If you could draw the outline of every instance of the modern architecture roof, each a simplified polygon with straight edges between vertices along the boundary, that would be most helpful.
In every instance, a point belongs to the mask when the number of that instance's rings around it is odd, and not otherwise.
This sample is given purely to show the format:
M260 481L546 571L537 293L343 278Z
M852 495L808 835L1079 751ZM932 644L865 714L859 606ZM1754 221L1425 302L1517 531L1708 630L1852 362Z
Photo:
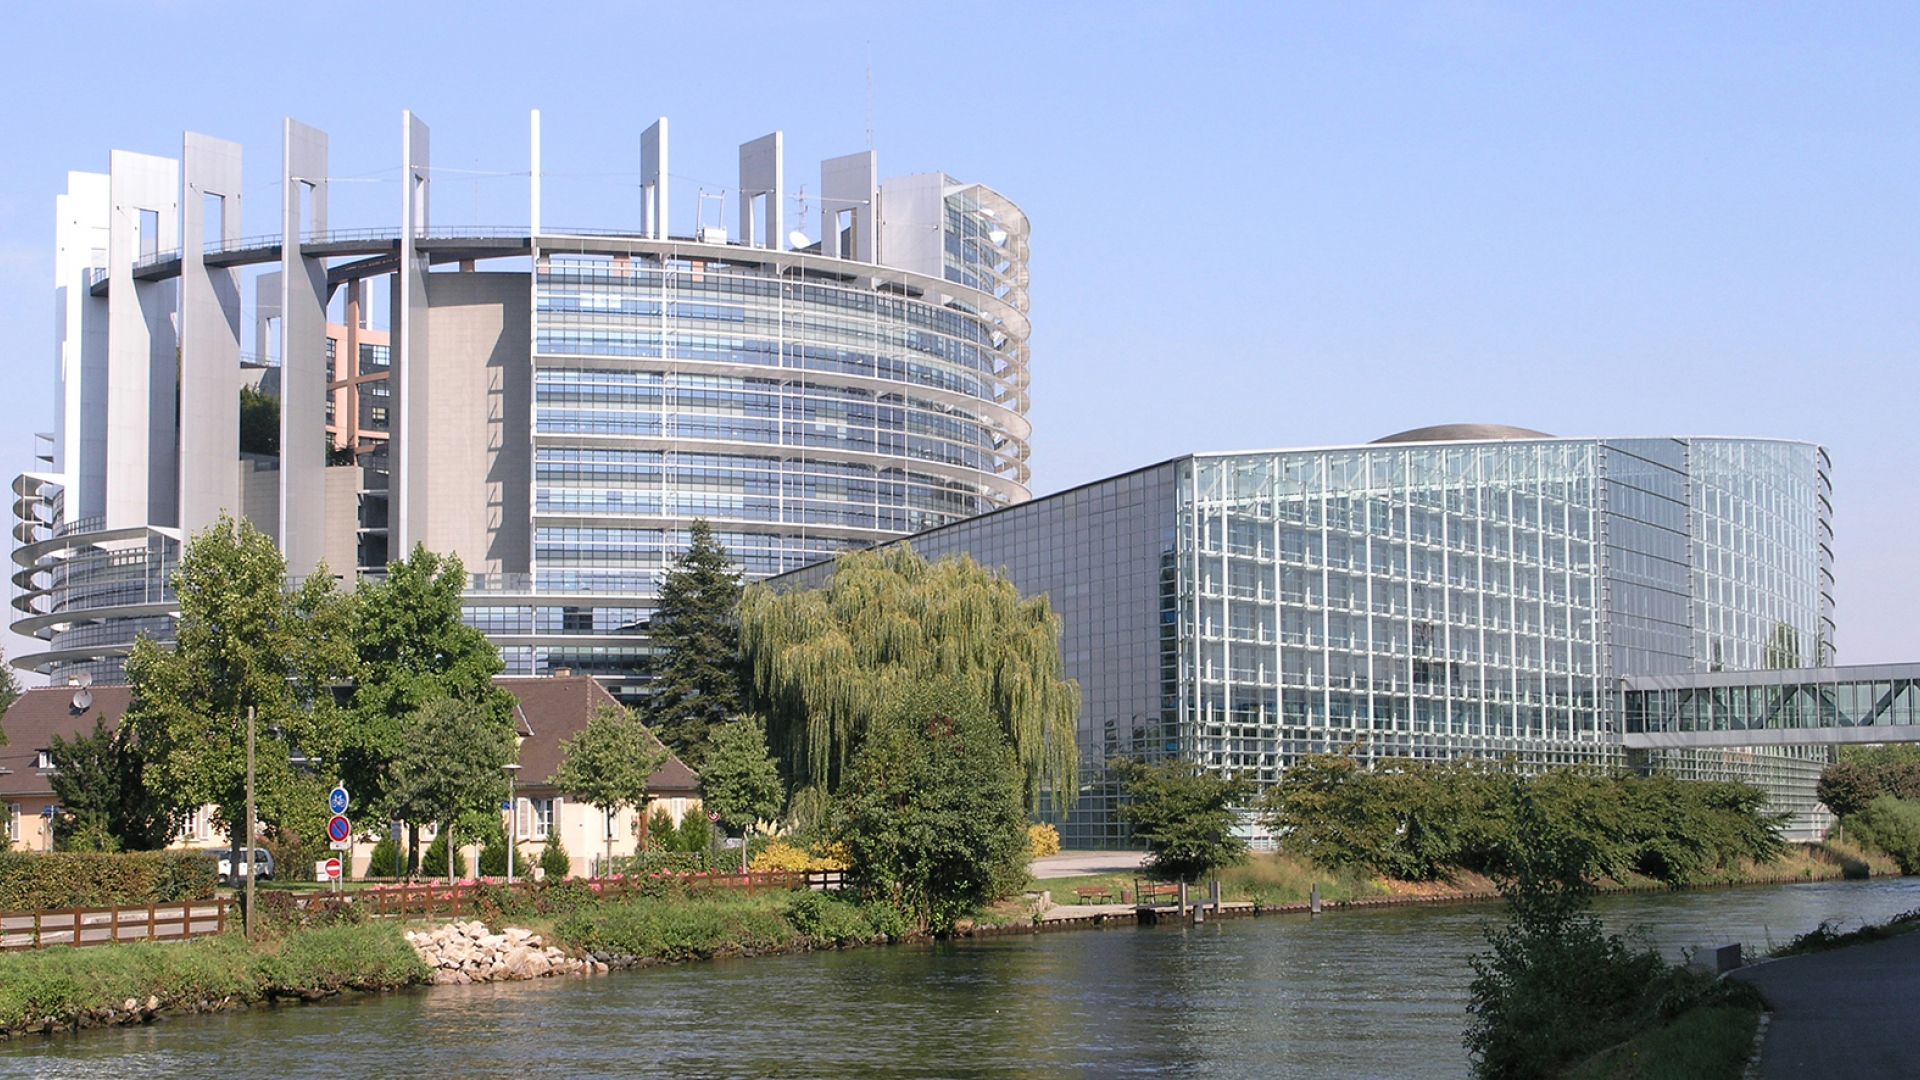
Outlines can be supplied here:
M1535 430L1506 425L1469 423L1458 423L1427 426L1408 430L1374 440L1374 444L1410 443L1421 442L1484 441L1555 438L1554 436Z

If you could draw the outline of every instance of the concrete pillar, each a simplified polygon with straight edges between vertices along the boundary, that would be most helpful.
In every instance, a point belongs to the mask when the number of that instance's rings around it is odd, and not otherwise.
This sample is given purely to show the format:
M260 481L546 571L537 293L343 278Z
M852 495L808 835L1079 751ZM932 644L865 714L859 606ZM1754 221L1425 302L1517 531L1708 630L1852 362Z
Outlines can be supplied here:
M783 195L784 183L783 134L777 131L741 145L739 149L738 186L740 238L743 245L778 251L786 248ZM763 197L765 210L759 210Z
M111 181L107 174L70 172L66 192L56 198L56 254L55 259L57 408L54 468L65 482L65 512L69 521L102 515L105 511L108 393L107 298L91 296L91 270L108 262L112 212Z
M327 232L328 136L323 132L288 118L284 121L280 403L281 410L279 539L292 577L310 575L323 560L325 519L325 435L327 315L328 287L326 260L304 254L304 237Z
M176 362L175 312L177 291L175 281L135 282L131 271L139 259L179 247L179 163L173 159L114 150L110 168L111 208L108 244L106 466L105 512L109 528L175 524L177 517L175 398Z
M668 199L669 155L667 118L661 117L643 133L641 146L642 234L655 239L667 239L669 234Z
M390 475L390 559L405 559L426 534L427 488L432 440L430 403L423 392L429 355L427 277L429 262L419 245L430 226L430 146L428 126L410 111L403 113L403 185L402 232L392 320L391 431L389 455Z
M825 160L821 164L821 250L825 255L870 263L876 261L876 213L878 198L877 156L872 150ZM851 224L851 236L843 237L842 223Z
M179 525L187 538L214 524L222 513L240 516L242 511L236 462L238 441L238 380L241 330L239 282L235 270L205 266L205 249L209 242L230 245L242 237L241 146L191 131L183 139L183 197L180 290L180 412Z

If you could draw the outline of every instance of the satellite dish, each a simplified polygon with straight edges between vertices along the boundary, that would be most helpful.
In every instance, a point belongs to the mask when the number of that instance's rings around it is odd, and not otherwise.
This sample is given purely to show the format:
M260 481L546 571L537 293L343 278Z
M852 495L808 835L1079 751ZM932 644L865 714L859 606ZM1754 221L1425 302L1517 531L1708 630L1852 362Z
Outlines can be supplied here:
M994 245L998 246L1004 244L1007 239L1008 235L1004 230L996 228L992 230L988 233L988 238Z
M803 231L797 229L790 232L788 239L793 248L799 249L803 249L811 245L812 242Z
M94 678L90 671L81 671L77 677L77 685L82 688L90 687L93 684Z
M72 699L72 704L75 711L83 712L92 706L93 700L90 690L83 687L75 693Z

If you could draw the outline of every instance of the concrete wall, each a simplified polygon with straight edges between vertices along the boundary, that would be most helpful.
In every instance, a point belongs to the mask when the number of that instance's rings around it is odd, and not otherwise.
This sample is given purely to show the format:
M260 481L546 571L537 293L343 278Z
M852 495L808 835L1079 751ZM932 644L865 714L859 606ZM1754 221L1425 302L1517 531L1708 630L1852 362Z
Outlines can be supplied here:
M358 562L359 489L362 481L362 468L357 465L327 467L323 476L326 503L325 534L322 547L323 557L328 573L343 580L347 589L352 587Z
M238 461L238 487L243 516L262 532L278 542L280 522L280 480L277 468L259 468L263 464L270 464L273 460L250 457Z
M425 516L415 524L415 537L437 553L456 552L471 573L527 573L530 567L531 391L529 279L526 273L437 273L425 275L431 352L414 377L420 400L431 403L433 442L410 455L417 471L411 476ZM403 558L408 552L395 549L391 556Z

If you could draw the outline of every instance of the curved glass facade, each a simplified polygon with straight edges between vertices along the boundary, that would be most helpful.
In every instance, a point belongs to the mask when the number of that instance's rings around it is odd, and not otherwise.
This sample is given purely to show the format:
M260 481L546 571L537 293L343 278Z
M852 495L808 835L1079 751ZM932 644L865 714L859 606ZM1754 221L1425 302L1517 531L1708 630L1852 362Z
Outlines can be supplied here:
M1011 248L1004 230L996 246L977 225L978 200L950 213L960 224L946 282L896 273L881 281L844 260L792 254L780 260L755 260L751 251L681 245L668 250L610 250L604 238L538 241L533 279L532 573L524 583L493 583L469 596L469 618L500 640L512 671L534 673L561 667L621 677L622 689L635 690L647 670L643 628L664 569L686 542L686 523L704 517L749 578L762 577L1019 502L1028 496L1025 321L988 274L959 272L980 262L980 247ZM525 604L510 602L500 590L522 592Z

